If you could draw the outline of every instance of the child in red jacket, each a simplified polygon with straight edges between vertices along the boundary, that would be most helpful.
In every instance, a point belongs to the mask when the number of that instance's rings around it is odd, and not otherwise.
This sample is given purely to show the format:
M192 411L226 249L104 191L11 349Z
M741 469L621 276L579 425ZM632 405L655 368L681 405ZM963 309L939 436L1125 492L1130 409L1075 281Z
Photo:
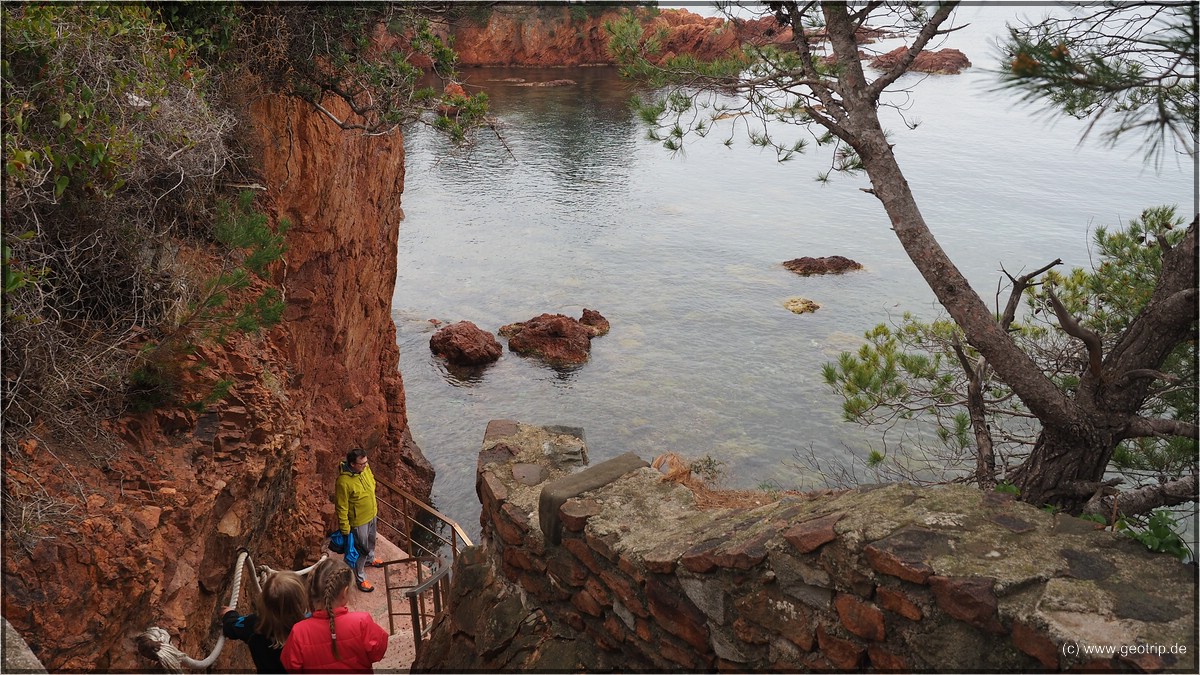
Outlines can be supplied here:
M373 664L382 659L387 649L389 634L365 612L350 612L347 607L347 594L354 572L340 561L325 559L311 573L309 587L313 615L294 625L281 654L282 664L289 673L342 672L373 673Z

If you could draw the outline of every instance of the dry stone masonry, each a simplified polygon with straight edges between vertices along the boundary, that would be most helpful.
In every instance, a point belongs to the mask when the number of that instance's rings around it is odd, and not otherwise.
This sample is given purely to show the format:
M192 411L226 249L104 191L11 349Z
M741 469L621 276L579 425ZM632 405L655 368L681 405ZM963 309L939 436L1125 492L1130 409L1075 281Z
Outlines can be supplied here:
M493 421L486 432L477 473L483 543L458 559L449 608L418 657L414 670L489 670L808 671L1090 671L1196 672L1196 567L1148 552L1135 542L1072 517L1043 512L1003 495L957 486L931 488L891 485L770 499L753 508L698 510L692 490L671 482L631 454L588 468L582 431Z

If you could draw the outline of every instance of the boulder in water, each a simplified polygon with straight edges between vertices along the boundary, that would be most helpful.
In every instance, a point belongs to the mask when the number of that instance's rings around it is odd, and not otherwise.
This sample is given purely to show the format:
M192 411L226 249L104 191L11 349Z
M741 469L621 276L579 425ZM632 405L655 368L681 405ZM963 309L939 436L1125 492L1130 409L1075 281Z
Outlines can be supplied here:
M594 317L585 312L585 317L597 324L587 325L566 315L545 313L526 321L502 326L498 333L509 338L509 349L525 356L535 356L553 365L574 365L586 362L590 353L590 341L593 336L602 334L599 330L599 321L607 330L608 322L597 312L593 312Z
M860 263L844 257L835 255L826 257L803 257L783 262L784 267L802 276L806 276L822 274L837 274L852 270L857 270L863 267Z
M502 347L492 334L481 329L470 321L460 321L445 326L434 333L430 340L430 348L435 355L445 358L450 364L460 366L478 366L496 361L502 355Z
M929 52L921 52L912 63L910 71L938 74L958 74L972 65L967 56L959 50L950 48ZM873 68L880 70L888 70L907 54L908 48L903 46L895 49L874 59L869 65Z
M795 297L785 301L784 306L790 311L796 314L810 313L815 311L821 307L815 302L805 298L799 297Z

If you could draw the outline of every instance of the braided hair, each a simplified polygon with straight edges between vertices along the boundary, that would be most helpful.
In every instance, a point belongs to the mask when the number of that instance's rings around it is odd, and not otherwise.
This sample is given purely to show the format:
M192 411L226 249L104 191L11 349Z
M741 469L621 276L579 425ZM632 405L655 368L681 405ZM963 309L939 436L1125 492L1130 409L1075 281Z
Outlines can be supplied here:
M310 579L309 592L312 604L314 610L323 609L328 614L334 658L338 658L338 652L336 642L336 631L334 611L334 604L340 594L350 586L352 570L348 567L332 559L325 559L313 571Z

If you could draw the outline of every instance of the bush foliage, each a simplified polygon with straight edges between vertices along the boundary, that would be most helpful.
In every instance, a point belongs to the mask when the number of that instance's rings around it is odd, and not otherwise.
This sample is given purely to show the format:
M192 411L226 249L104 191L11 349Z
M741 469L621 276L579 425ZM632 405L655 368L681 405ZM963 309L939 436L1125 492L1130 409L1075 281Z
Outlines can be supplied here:
M100 462L123 445L103 431L101 422L125 412L165 405L209 406L231 390L223 373L188 374L207 367L189 356L200 346L272 326L282 319L283 297L270 272L286 250L286 222L272 223L250 192L234 193L248 168L238 124L247 91L297 96L353 132L383 135L419 119L461 140L486 112L486 96L458 96L448 109L437 90L417 86L427 70L446 79L454 77L455 54L411 8L372 3L272 4L155 2L147 3L6 3L2 9L3 209L4 407L9 437L33 437L47 447L62 445L84 449ZM185 391L182 382L208 381L202 390Z

